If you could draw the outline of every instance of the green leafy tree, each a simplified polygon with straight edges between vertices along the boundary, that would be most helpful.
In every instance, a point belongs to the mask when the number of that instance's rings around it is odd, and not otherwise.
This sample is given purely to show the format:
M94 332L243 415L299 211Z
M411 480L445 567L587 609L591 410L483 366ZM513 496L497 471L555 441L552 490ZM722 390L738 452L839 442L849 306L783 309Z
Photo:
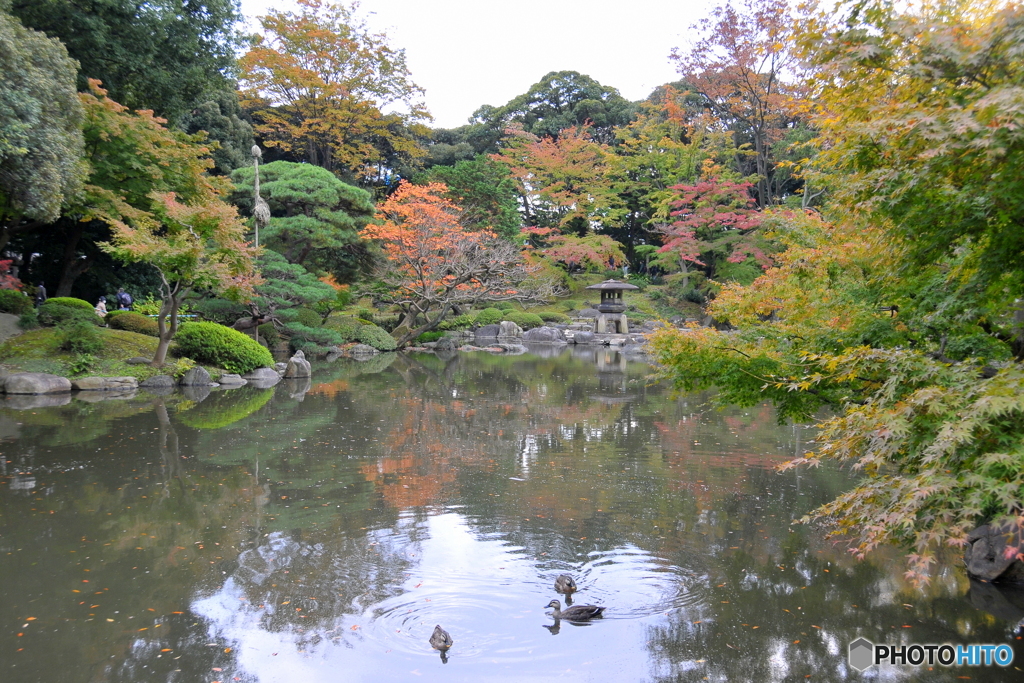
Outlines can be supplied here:
M80 63L78 89L85 90L90 78L101 81L115 100L134 110L150 109L175 124L209 93L232 88L227 76L235 63L235 51L241 40L234 26L241 18L236 0L96 0L89 2L74 0L12 0L11 10L25 25L59 39L67 48L69 55Z
M254 143L252 125L245 119L236 93L224 90L216 92L207 100L182 117L180 126L186 133L194 134L200 131L206 131L208 139L219 144L211 152L218 172L226 175L236 169L251 163L251 149Z
M260 234L261 244L282 254L289 261L314 271L332 273L339 282L350 282L369 261L368 253L358 233L374 215L374 205L369 192L342 182L326 169L309 164L276 161L260 167L260 191L272 211L268 228ZM231 176L236 188L232 196L233 202L247 210L252 210L253 167L245 166L234 171Z
M22 232L56 219L64 202L75 195L81 185L82 173L80 162L83 146L81 129L82 107L75 91L76 65L59 42L22 27L18 20L0 9L0 70L3 74L3 84L0 88L0 251L6 246L13 233Z
M508 168L481 154L474 159L458 161L454 166L435 166L417 178L417 182L435 182L444 184L448 187L447 198L462 208L462 223L468 227L485 228L491 229L503 238L512 239L517 236L521 226L521 221L516 196L516 186Z

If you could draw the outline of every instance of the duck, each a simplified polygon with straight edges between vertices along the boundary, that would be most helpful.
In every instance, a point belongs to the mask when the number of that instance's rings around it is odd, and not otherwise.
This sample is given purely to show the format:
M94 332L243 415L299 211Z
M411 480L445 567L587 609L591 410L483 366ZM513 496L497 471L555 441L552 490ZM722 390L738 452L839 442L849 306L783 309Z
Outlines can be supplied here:
M565 619L571 621L584 621L603 616L603 612L606 608L601 606L587 605L575 605L562 610L560 602L556 599L549 601L546 607L554 609L552 615L555 620Z
M436 625L434 630L429 640L429 642L433 648L444 652L453 646L453 640L448 632L443 629L440 625Z
M577 586L573 578L567 574L562 574L556 578L554 588L556 592L564 594L570 594L577 591Z

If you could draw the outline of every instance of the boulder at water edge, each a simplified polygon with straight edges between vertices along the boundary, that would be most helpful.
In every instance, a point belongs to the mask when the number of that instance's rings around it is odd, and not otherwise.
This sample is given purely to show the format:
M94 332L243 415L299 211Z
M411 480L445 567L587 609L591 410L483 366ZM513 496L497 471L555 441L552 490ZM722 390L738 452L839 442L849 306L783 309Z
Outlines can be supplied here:
M591 344L598 343L595 333L587 331L579 331L574 334L573 341L576 344Z
M489 338L487 339L496 338L500 333L501 327L497 324L492 324L490 325L485 325L479 328L475 332L475 336L477 339L482 338Z
M565 337L561 330L547 326L543 326L528 330L523 333L523 341L535 343L566 343Z
M175 383L173 377L166 375L159 375L143 380L139 385L140 387L149 389L156 388L168 388L173 387Z
M291 379L311 377L311 364L305 359L303 351L299 350L290 358L283 375L285 379Z
M184 386L209 386L213 384L211 377L206 369L200 366L196 366L188 370L182 378L179 383Z
M229 388L233 388L245 385L247 381L237 374L226 374L220 375L219 382L223 387Z
M523 331L517 324L511 321L502 321L499 325L499 336L504 337L522 337Z
M440 352L445 353L454 351L458 348L455 342L451 337L446 337L439 338L432 349L436 352Z
M1024 564L1017 558L1024 550L1024 540L1021 528L1011 522L1000 525L984 525L970 532L964 556L967 571L970 576L987 581L1024 582Z
M123 391L136 389L138 386L138 380L134 377L86 377L75 379L72 383L73 388L80 391L110 391L114 390Z
M70 392L72 388L70 380L64 377L43 373L18 373L7 376L3 382L3 391L8 394L28 394L32 395Z

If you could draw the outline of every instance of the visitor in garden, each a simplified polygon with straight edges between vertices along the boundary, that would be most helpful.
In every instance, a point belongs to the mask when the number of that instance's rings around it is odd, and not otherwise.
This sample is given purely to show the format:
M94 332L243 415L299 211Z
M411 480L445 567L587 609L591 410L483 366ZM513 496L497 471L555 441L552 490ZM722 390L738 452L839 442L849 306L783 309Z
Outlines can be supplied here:
M96 314L102 318L105 318L108 312L106 306L106 296L100 296L97 305L95 306L95 310Z
M117 294L117 301L120 310L130 310L133 302L132 298L123 288L119 288Z
M36 289L35 299L35 303L36 309L43 303L47 300L47 292L44 283L40 282Z

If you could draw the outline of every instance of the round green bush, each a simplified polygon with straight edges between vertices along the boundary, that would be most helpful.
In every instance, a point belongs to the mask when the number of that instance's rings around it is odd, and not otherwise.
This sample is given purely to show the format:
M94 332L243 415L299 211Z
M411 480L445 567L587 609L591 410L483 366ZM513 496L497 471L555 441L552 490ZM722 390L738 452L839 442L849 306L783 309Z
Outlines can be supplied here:
M19 315L32 307L32 300L22 292L18 290L1 289L0 292L0 312L4 312L12 314Z
M157 321L142 314L130 311L119 311L117 315L112 316L108 312L107 321L109 328L138 333L149 336L158 337L159 333Z
M515 309L515 303L511 301L501 301L495 303L493 307L503 311L509 311Z
M104 341L95 325L79 320L71 320L58 327L56 338L59 349L80 354L93 354L102 350L105 345Z
M571 322L569 316L553 311L545 311L537 314L540 317L542 321L547 322L561 324L567 324Z
M357 340L357 332L364 324L355 318L348 316L339 316L331 315L325 324L325 326L339 333L343 339L345 344Z
M421 334L414 340L418 343L423 343L437 341L445 336L445 332L441 331L429 331Z
M202 322L189 322L181 326L175 338L181 354L199 362L223 368L233 373L246 373L260 367L273 367L274 360L270 352L250 337L238 331L216 323Z
M482 326L500 323L503 318L503 313L500 309L494 308L486 308L479 312L474 320L474 324L477 326Z
M95 313L94 309L90 305L87 310L76 306L71 306L58 303L50 303L56 299L51 299L41 305L38 311L38 322L45 326L55 326L73 322L84 322L99 326L103 324L103 319Z
M41 307L51 305L60 305L94 312L94 305L82 299L71 297L53 297L44 302Z
M503 319L514 323L524 330L530 329L543 326L544 322L541 317L536 314L522 311L508 311L504 313Z
M438 329L443 331L462 330L471 327L474 321L474 316L469 314L465 314L446 319L438 325Z
M322 317L310 308L302 307L297 307L294 312L294 316L292 320L306 327L313 328L321 327L322 323Z
M395 340L388 332L381 328L374 325L365 325L360 327L357 333L357 341L370 346L381 351L392 351L397 348L397 344Z

